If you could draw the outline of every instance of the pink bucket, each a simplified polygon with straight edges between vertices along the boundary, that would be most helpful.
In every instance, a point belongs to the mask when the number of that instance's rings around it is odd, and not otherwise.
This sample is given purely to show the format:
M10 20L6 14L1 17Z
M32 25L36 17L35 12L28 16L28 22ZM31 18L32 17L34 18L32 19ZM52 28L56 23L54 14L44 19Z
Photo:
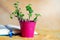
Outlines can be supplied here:
M26 37L31 38L29 37L34 37L34 33L35 27L36 22L32 21L28 21L22 22L20 20L21 31L21 35L22 37Z

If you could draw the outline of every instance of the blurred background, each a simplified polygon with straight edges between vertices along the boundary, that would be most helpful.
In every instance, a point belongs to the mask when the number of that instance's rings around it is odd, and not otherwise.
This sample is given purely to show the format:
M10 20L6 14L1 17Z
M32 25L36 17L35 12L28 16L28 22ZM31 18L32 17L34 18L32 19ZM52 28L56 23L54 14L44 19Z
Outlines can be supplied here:
M60 0L0 0L0 24L7 25L8 24L19 25L19 23L17 19L17 18L14 17L13 19L10 19L9 15L10 17L10 13L12 13L12 12L15 8L14 9L13 3L15 3L17 1L21 2L20 3L19 7L23 9L21 10L24 14L28 14L26 12L25 6L29 4L33 4L32 5L34 12L35 13L40 13L41 15L42 16L38 17L37 26L36 24L36 29L43 30L59 30L60 32Z

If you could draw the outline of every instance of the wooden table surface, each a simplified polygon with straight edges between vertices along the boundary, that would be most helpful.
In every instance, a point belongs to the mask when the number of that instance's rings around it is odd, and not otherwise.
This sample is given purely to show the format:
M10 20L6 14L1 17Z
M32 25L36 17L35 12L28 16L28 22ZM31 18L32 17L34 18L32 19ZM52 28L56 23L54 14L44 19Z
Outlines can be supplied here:
M34 35L34 37L32 38L25 38L17 35L12 37L11 39L9 36L0 36L0 40L60 40L60 30L58 31L53 31L41 30L42 31L37 30L38 34L39 35Z

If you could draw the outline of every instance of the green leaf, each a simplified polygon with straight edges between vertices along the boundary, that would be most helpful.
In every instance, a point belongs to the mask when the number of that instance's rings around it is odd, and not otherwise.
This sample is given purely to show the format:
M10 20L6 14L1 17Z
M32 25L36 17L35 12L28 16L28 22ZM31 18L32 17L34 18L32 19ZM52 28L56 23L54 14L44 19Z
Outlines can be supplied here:
M19 18L23 19L24 14L20 13L19 16Z
M19 4L18 0L15 4L14 2L14 5L18 5Z
M29 16L31 17L32 15L30 12Z
M28 4L26 7L26 9L29 13L29 20L32 15L33 11L31 5L32 4Z
M34 14L37 16L41 16L41 14Z
M11 20L12 19L14 18L10 16Z
M30 10L29 13L33 13L33 10Z
M25 14L21 14L21 17L25 16L23 15Z
M37 19L37 17L35 17L34 20L35 22Z
M26 6L26 10L30 12L28 13L33 13L33 11L31 5L32 4L30 4Z
M35 14L36 18L35 16L34 21L37 21L37 17L42 15L38 14Z
M12 14L10 14L10 18L13 19Z
M18 2L14 3L14 7L17 8L18 8L18 6L19 2L17 1Z
M14 3L14 5L19 5L16 3Z

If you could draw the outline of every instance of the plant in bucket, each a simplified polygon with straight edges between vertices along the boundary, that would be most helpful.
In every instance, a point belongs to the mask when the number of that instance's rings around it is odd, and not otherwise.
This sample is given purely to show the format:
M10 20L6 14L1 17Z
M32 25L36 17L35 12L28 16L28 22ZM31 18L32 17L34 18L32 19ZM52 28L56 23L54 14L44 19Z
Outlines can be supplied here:
M13 19L13 14L16 18L17 17L18 20L21 28L21 36L24 37L28 37L29 38L34 37L34 32L36 23L38 16L42 16L39 14L35 14L35 17L34 17L32 21L31 18L33 15L32 16L33 10L31 6L31 4L29 4L26 6L26 10L30 13L26 15L28 15L28 18L26 19L24 19L24 15L25 16L20 10L22 9L18 7L19 2L15 2L17 3L14 3L15 10L10 14L10 18Z

